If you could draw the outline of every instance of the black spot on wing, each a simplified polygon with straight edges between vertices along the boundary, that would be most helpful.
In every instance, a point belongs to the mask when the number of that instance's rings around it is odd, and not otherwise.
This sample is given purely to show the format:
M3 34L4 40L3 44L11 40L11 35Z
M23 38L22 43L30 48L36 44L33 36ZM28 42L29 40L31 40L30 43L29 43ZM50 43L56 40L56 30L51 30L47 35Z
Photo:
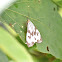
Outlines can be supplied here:
M30 40L31 38L31 36L27 36L29 37Z
M30 33L30 30L27 30L28 33Z

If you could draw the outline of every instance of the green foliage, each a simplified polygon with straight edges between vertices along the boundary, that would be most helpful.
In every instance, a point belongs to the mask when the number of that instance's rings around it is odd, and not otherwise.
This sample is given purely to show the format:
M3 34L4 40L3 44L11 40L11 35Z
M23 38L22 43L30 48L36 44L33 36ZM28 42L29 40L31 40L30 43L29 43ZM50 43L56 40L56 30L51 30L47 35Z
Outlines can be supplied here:
M2 49L2 51L4 51L4 53L6 53L8 56L11 57L15 62L24 62L25 61L25 62L33 62L33 60L30 54L27 52L27 50L25 49L25 47L20 44L19 43L13 36L11 36L10 34L2 28L0 27L0 47ZM1 56L1 57L3 57ZM1 53L0 53L1 54ZM1 59L1 58L0 58ZM3 58L2 58L3 59ZM8 61L7 62L8 62Z
M62 62L58 59L56 59L52 62Z
M0 50L0 62L8 62L8 59L4 53Z
M39 44L36 44L36 49L41 52L46 53L47 53L51 54L57 58L62 59L62 28L61 30L62 26L62 20L60 16L57 11L57 5L56 5L50 0L38 0L40 1L36 0L22 0L24 1L18 0L16 3L9 8L7 9L6 10L2 15L0 18L2 22L5 22L9 24L7 25L11 25L12 28L19 34L22 41L21 42L23 41L25 44L26 40L25 38L26 36L26 28L27 18L28 18L33 22L36 27L40 32L42 37L43 42ZM23 52L21 52L22 48L21 47L21 50L19 46L18 49L21 51L18 53L22 53L24 52L25 49L23 49ZM15 46L16 45L16 42L18 44L16 41L16 39L12 44L14 43L14 46L16 47L13 48L17 48L17 46ZM9 49L10 45L8 48L8 45L4 43L5 44L1 47L4 47L4 45L7 46L8 51L11 49ZM11 52L13 57L15 53L16 55L16 53L10 51L10 52L10 54ZM19 58L21 57L16 56L18 57L15 59L19 60L17 58L21 59ZM47 45L49 50L48 52L47 47ZM11 42L13 41L8 40ZM23 55L22 58L24 57ZM30 56L26 57L27 58ZM9 53L9 52L6 52L8 53Z
M60 7L62 7L62 0L52 0Z
M59 11L58 11L62 18L62 8L59 8Z

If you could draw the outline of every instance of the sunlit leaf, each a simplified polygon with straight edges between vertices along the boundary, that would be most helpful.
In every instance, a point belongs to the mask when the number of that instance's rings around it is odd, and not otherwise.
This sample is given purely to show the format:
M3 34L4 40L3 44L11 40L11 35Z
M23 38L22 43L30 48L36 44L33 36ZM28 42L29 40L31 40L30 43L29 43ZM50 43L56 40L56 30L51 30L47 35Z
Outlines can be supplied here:
M0 26L0 47L4 53L14 60L14 62L33 62L33 60L31 56L23 46L12 36L6 31L2 28ZM3 59L3 58L2 57L2 59Z

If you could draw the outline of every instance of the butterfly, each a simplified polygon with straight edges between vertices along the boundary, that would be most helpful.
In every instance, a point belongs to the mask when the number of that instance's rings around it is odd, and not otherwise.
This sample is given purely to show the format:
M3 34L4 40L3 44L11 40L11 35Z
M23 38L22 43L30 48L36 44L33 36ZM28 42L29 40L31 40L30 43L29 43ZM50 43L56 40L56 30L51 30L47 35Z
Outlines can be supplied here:
M43 42L42 41L42 40L39 30L38 32L38 28L37 30L36 28L32 22L28 19L27 24L27 28L26 39L26 43L28 47L32 47L36 42L39 43Z

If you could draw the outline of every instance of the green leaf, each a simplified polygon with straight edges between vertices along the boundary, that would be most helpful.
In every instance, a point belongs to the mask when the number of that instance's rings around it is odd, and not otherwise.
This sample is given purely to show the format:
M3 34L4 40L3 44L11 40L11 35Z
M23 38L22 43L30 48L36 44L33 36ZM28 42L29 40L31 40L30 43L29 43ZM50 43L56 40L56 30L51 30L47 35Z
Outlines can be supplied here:
M8 62L8 59L6 55L0 50L0 62Z
M0 47L4 53L5 53L15 61L13 62L33 62L33 60L30 54L29 54L25 48L26 47L24 47L20 44L19 43L17 40L6 31L2 28L0 26Z
M20 37L24 43L25 41L26 43L26 38L25 40L26 34L26 29L27 17L33 22L36 27L40 32L42 37L43 42L39 44L36 44L37 48L37 50L44 53L48 53L51 54L57 58L62 59L62 21L60 20L62 20L60 16L57 11L57 6L50 0L22 0L24 1L19 0L18 1L4 12L1 17L2 21L4 21L8 23L8 24L12 24L12 28L18 33L19 33ZM48 46L49 52L47 49Z
M61 17L62 17L62 8L59 8L59 11L58 11Z
M62 61L58 60L60 59L56 59L52 62L62 62Z
M11 62L15 62L12 60L8 61Z
M60 7L62 7L62 0L52 0Z

